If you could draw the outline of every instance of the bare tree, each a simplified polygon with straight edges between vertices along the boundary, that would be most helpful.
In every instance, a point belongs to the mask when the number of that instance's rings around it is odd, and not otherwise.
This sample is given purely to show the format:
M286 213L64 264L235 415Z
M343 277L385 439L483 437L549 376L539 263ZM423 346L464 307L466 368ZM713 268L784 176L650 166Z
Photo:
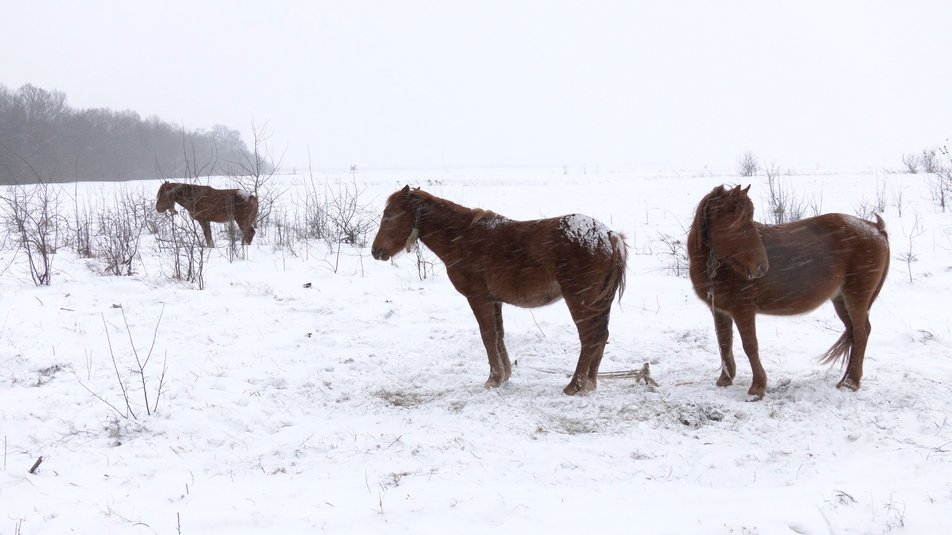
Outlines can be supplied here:
M268 219L281 193L275 191L273 177L278 172L283 161L283 154L277 161L273 158L268 144L271 134L268 130L266 124L261 127L252 123L253 143L251 151L245 150L243 146L234 147L234 153L235 160L230 163L230 178L237 187L257 196L259 203L258 224L266 228Z
M903 163L906 167L908 173L915 174L918 172L921 161L920 156L915 154L904 154L902 158Z
M738 174L742 177L752 177L756 175L759 167L759 163L756 157L752 151L746 151L738 161Z

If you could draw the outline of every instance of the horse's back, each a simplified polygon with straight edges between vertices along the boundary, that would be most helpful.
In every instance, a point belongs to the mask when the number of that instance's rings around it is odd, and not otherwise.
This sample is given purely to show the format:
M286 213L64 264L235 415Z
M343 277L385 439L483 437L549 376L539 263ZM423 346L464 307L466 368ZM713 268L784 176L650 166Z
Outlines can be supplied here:
M574 214L554 218L524 221L515 221L500 217L481 219L482 229L464 247L469 249L466 260L460 263L459 269L469 269L478 264L489 293L499 300L521 307L538 307L557 301L567 291L579 291L571 286L592 287L594 282L601 284L612 268L614 246L611 232L601 223L591 217ZM454 270L448 265L448 271Z
M842 291L845 285L869 286L880 282L888 269L889 251L884 224L880 218L875 223L846 214L832 213L781 225L761 225L761 234L769 262L769 268L765 276L753 282L758 309L767 314L786 314L806 312L819 306Z

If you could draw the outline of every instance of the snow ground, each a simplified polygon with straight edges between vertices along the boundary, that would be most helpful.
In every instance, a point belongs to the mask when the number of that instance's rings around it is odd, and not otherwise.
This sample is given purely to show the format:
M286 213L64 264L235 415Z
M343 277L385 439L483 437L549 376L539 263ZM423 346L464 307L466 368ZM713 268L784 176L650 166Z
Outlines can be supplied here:
M509 353L517 362L510 384L494 391L482 388L489 368L471 311L441 270L421 281L414 254L376 263L366 248L329 251L319 242L299 246L295 254L273 246L273 236L261 233L244 260L228 262L221 239L209 262L205 291L170 281L153 237L145 235L135 276L101 276L97 264L63 249L55 256L53 284L37 289L10 247L0 252L0 292L0 433L5 444L0 476L0 534L71 533L514 533L593 530L602 533L952 533L952 327L947 313L952 283L952 215L939 212L929 196L929 176L885 172L785 176L785 186L823 211L853 212L883 196L893 252L891 273L871 315L873 329L860 392L835 390L841 372L816 361L842 330L830 305L796 318L758 317L759 340L769 383L763 402L745 402L751 374L737 337L738 380L728 389L714 386L720 366L709 312L693 295L688 280L672 273L673 256L662 238L683 239L696 204L712 187L738 178L703 174L480 169L463 171L376 172L320 177L321 181L359 184L362 199L377 214L388 194L408 183L465 205L486 208L516 220L583 212L626 234L631 247L627 293L615 307L602 371L632 370L649 361L656 388L626 378L604 379L590 396L566 397L561 391L577 361L577 335L563 303L530 311L504 307ZM165 359L167 383L156 414L146 416L129 338L144 356L158 327L146 391L153 395ZM155 183L79 185L79 195L104 198L119 186L154 195ZM128 381L138 420L120 418L105 402L122 405L117 374ZM282 177L282 202L291 205L303 177ZM766 179L753 178L752 198L767 199ZM918 260L908 265L898 257L909 250ZM926 231L917 237L911 230L916 217ZM44 460L33 475L26 473L40 455ZM766 202L755 203L761 221Z

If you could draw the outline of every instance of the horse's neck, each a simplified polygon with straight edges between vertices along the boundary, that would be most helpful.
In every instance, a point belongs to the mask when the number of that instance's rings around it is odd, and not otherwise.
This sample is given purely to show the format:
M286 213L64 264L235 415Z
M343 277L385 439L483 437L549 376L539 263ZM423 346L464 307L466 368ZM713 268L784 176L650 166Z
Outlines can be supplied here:
M200 186L196 186L191 184L179 184L174 191L173 197L177 203L187 210L191 211L195 209L196 201L201 195Z
M477 231L470 224L475 216L477 211L448 202L430 201L424 205L419 224L419 239L438 256L442 258L446 255L450 255L467 241L467 235Z

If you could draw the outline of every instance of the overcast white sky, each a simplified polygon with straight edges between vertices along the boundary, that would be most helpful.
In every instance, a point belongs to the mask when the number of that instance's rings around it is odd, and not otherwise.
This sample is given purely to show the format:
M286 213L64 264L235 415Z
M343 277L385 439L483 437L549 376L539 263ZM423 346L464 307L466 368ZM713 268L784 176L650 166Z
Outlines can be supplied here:
M952 131L952 2L944 1L596 1L444 0L360 1L270 0L266 1L34 1L6 2L0 36L0 82L12 89L28 83L65 92L72 107L129 109L195 129L224 124L243 131L247 141L252 122L269 125L272 153L286 152L285 168L306 165L308 152L317 168L552 164L680 169L732 169L745 149L785 167L856 169L901 164L901 154L944 143Z

